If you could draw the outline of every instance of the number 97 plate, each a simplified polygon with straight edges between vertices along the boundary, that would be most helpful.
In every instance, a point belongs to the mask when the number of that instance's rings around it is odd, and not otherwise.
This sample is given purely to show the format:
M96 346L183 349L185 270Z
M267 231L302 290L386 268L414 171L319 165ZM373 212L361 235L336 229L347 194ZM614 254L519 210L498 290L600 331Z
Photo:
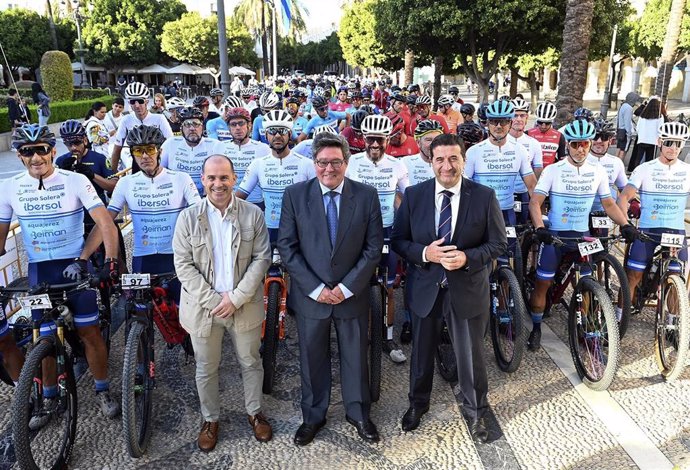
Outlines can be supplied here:
M121 277L121 285L122 289L145 289L150 287L150 274L123 274Z

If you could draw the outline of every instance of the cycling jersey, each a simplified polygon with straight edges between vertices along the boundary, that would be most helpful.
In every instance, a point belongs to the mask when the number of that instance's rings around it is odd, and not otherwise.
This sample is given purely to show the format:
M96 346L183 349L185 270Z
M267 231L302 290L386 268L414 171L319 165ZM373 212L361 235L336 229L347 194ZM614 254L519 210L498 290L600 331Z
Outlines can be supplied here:
M349 127L344 128L341 134L348 141L349 147L351 152L360 152L364 151L365 147L365 142L363 134L357 133L353 130L351 126L347 126Z
M226 141L217 143L214 148L213 154L222 154L228 156L233 163L234 170L237 180L234 189L235 191L239 189L239 185L252 161L267 156L271 154L271 150L268 145L250 139L248 142L242 145L238 145L233 141ZM263 196L261 188L257 185L247 198L247 201L255 204L263 202Z
M196 185L200 195L205 195L204 190L201 180L201 172L203 163L206 158L213 154L213 149L218 141L208 138L202 138L196 146L190 147L184 137L175 137L166 141L161 148L161 166L176 171L180 171L189 174Z
M215 119L208 121L206 128L207 135L209 138L216 139L220 141L223 141L232 139L227 123L222 116Z
M618 191L622 191L628 182L623 162L620 159L609 154L605 154L604 156L598 157L590 153L587 160L594 164L598 164L602 166L607 173L609 184L611 191L611 197L615 199L617 198ZM596 197L591 211L604 211L600 198L597 195Z
M450 133L450 130L445 118L438 114L430 113L425 119L418 115L415 115L411 120L408 127L406 129L406 134L413 136L419 122L423 120L432 120L440 123L444 133Z
M132 129L141 125L153 126L159 128L166 139L170 139L174 137L171 127L166 117L162 114L154 114L149 112L143 120L139 120L133 113L125 116L122 120L115 137L115 145L125 146L127 133Z
M392 156L384 154L382 158L376 163L372 162L364 152L350 156L345 176L353 180L367 184L377 189L381 207L384 228L392 226L394 221L396 190L402 194L409 185L409 180L406 166L399 160Z
M87 137L91 145L91 150L109 157L109 143L110 137L108 129L105 122L100 120L94 116L93 116L84 122Z
M109 167L106 157L102 154L89 149L81 159L81 163L87 166L93 171L95 175L98 175L104 178L108 178L114 174ZM55 164L59 169L65 160L74 156L70 153L66 153L56 158ZM94 183L94 187L101 200L105 203L106 199L105 190Z
M254 118L252 128L252 140L259 141L265 144L269 144L265 134L265 129L263 129L263 120L264 116L260 114Z
M452 109L452 107L447 110L447 113L441 113L441 115L445 120L447 124L448 129L448 133L453 134L457 134L457 129L458 125L462 123L463 119L461 113Z
M352 108L352 104L345 102L341 102L340 101L333 103L329 103L329 109L330 111L339 112L345 112L350 108Z
M425 162L420 153L401 158L401 160L407 168L409 181L410 186L414 185L435 177L435 175L431 163Z
M413 155L419 153L419 148L415 140L408 135L404 142L401 143L401 145L397 146L394 145L389 142L388 146L386 148L386 154L390 155L394 157L403 157Z
M388 102L389 98L389 94L386 90L376 89L373 93L373 103L379 108L383 110L387 109L389 104Z
M348 114L344 112L338 112L329 110L326 118L322 118L317 115L311 118L306 126L302 131L308 136L310 136L314 129L323 125L327 125L331 127L337 132L339 132L338 123L339 120L345 120Z
M566 159L545 167L540 177L534 192L550 197L550 207L548 217L550 224L549 229L555 231L575 231L584 233L588 231L589 225L589 217L596 194L602 199L611 198L611 193L608 182L608 177L603 167L587 161L577 168Z
M304 117L299 116L293 119L293 125L292 136L293 140L297 140L298 136L301 134L308 124L309 120Z
M312 150L313 139L305 139L294 147L292 150L295 153L301 156L309 159L313 159Z
M559 160L565 158L565 138L558 130L551 128L545 133L538 128L533 128L526 131L529 136L534 138L541 144L543 157L543 163L544 167L554 163Z
M123 177L115 187L108 209L110 211L119 214L126 204L131 213L134 231L134 243L133 256L139 256L158 254L172 254L172 239L176 221L179 214L184 208L201 201L198 191L191 178L187 173L173 171L164 168L153 179L141 172Z
M473 146L467 151L465 168L464 173L467 178L494 189L502 210L512 210L513 206L516 177L525 177L533 174L528 155L523 146L507 141L500 147L496 146L487 139Z
M678 160L670 166L662 163L659 159L641 164L634 170L627 182L639 192L641 211L639 228L667 228L679 230L685 230L684 213L688 196L690 192L690 164Z
M265 216L267 228L272 229L277 229L279 225L283 194L286 187L296 183L309 180L315 176L314 166L311 160L292 152L283 158L277 158L271 154L262 158L258 158L251 162L238 189L242 193L249 195L257 185L262 188L265 206Z
M521 144L527 152L529 161L533 169L543 168L542 151L541 146L537 140L524 133L518 138L516 138L509 134L507 137L508 141L517 144ZM516 177L515 186L515 193L527 193L528 190L521 177Z
M83 175L65 170L57 169L48 177L43 179L43 189L38 190L38 180L25 172L4 181L3 189L0 193L0 223L10 223L14 213L20 223L22 236L29 263L65 259L72 260L80 255L84 244L83 208L90 210L103 205L92 183Z

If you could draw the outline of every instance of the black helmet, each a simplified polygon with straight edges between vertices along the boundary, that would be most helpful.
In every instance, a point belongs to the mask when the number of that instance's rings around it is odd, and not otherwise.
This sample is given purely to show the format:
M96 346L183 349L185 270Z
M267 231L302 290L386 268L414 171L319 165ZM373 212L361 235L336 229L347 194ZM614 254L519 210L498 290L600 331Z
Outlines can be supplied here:
M416 138L420 137L429 132L437 131L443 133L443 129L440 123L437 121L429 119L426 119L419 122L414 132L415 139Z
M300 103L299 96L298 98L299 92L297 92L289 97L286 101L286 105L289 104L295 104L299 105Z
M209 91L211 97L220 96L224 96L224 93L222 89L218 88L214 88Z
M453 85L448 88L448 93L451 94L459 94L459 89L458 87Z
M74 119L70 119L62 123L59 130L60 136L64 139L72 139L84 137L86 136L86 131L82 123Z
M595 128L595 136L603 137L603 139L609 139L615 134L615 130L613 124L609 121L599 116L593 123Z
M15 130L12 136L12 146L14 149L18 149L25 145L36 144L47 144L54 148L56 141L55 136L47 126L40 126L37 124L25 124Z
M127 143L130 147L144 145L153 145L160 146L165 142L165 138L159 128L154 126L140 125L128 131L127 136Z
M196 107L186 107L178 112L178 118L181 123L187 120L194 119L198 119L203 120L203 115L201 111Z
M394 94L398 93L402 91L401 87L397 85L393 85L392 87L391 85L391 93Z
M405 96L399 93L396 93L391 96L391 101L399 101L405 103L406 103L407 100Z
M472 104L467 103L463 104L462 103L460 110L461 114L469 115L473 115L476 111L474 106Z
M351 117L351 127L356 131L361 131L361 126L362 122L370 113L365 109L360 109L354 112Z
M321 96L317 96L313 98L312 102L312 106L314 109L323 107L328 105L328 104L327 100L323 97Z
M587 108L583 107L580 107L574 111L573 116L574 119L580 119L585 120L589 122L592 122L593 118L593 112Z
M484 140L485 135L482 126L477 123L472 122L468 123L464 123L458 126L458 135L462 138L466 145L466 147L469 147Z
M410 84L407 88L408 92L412 93L415 92L419 92L420 90L420 86L417 84Z
M193 101L193 107L200 108L204 107L205 106L209 106L209 99L204 96L197 96Z
M479 109L477 111L477 117L482 121L486 121L488 118L486 114L486 111L488 107L488 103L485 103L480 105Z
M417 96L415 95L408 95L406 98L406 103L411 106L415 106L417 101Z

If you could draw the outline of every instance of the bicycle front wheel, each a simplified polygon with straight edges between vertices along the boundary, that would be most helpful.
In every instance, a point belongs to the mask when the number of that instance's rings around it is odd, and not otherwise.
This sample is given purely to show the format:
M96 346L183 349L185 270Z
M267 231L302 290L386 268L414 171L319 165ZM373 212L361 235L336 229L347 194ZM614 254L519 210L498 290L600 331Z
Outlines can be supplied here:
M272 282L269 286L265 322L262 359L264 372L263 385L262 389L264 394L271 394L273 390L276 366L276 360L279 336L279 316L281 289L281 285L277 282Z
M571 299L569 308L568 327L569 344L574 363L578 374L587 387L594 390L606 390L614 380L618 365L620 350L620 338L618 330L618 324L612 303L603 287L593 278L587 276L581 278Z
M128 335L125 350L122 380L122 423L124 438L130 455L136 458L141 457L146 451L150 439L151 431L152 403L154 384L154 365L149 343L149 333L145 325L140 322L133 322Z
M509 267L499 267L495 275L496 288L493 292L496 297L491 299L497 307L493 308L490 316L491 336L495 356L498 366L502 371L511 373L517 370L521 362L526 344L523 319L528 315L522 297L519 283L515 275Z
M609 253L604 253L603 256L595 257L594 270L593 274L606 291L614 306L620 302L622 306L622 311L620 319L618 319L618 327L621 340L626 332L629 325L631 314L631 295L626 273L621 263L616 257Z
M655 335L655 354L658 366L663 377L668 381L672 381L678 378L684 369L688 353L688 344L690 340L690 308L684 283L678 274L670 274L662 279L657 307Z
M383 342L384 303L385 289L376 283L375 285L370 286L370 345L369 360L370 394L372 403L378 401L380 397L381 387L382 350Z
M42 341L32 349L21 371L12 406L12 431L17 461L21 469L60 469L65 468L69 460L76 435L77 425L77 393L76 384L72 369L72 359L67 352L60 359L61 364L57 380L58 389L57 396L51 399L43 398L43 379L42 364L44 360L56 361L57 349L51 341ZM35 430L30 430L30 422Z

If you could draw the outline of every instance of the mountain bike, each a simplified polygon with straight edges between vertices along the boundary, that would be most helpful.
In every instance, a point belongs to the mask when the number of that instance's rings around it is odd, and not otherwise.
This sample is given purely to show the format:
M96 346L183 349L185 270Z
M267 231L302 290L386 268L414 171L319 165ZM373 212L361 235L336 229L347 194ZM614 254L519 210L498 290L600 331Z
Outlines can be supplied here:
M264 371L264 376L262 389L264 394L271 394L274 387L277 351L280 340L285 340L285 316L287 312L287 272L283 266L278 250L274 247L272 261L264 281L264 296L265 318L262 329L262 359Z

